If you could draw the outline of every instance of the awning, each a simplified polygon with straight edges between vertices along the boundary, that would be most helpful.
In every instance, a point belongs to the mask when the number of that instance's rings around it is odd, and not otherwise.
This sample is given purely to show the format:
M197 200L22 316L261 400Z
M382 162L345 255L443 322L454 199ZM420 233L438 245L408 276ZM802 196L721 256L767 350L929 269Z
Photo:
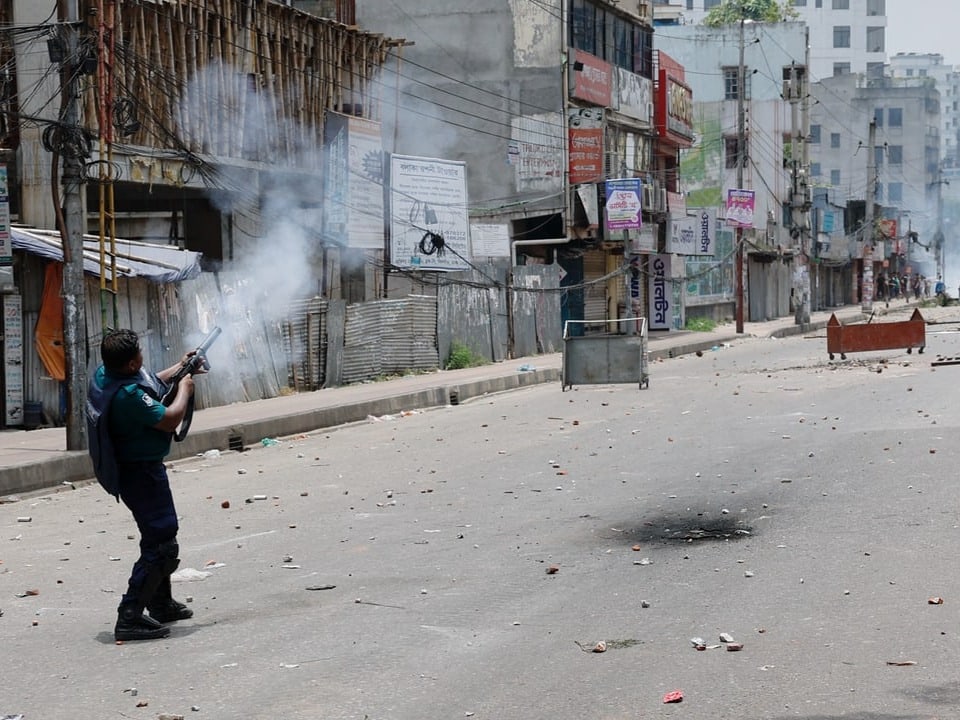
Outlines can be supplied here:
M200 275L200 253L183 250L173 246L146 243L129 240L116 239L116 264L118 277L140 277L156 283L180 282ZM13 248L63 263L63 253L60 233L55 231L13 226L11 230ZM100 242L98 236L84 235L84 273L100 277ZM107 280L110 280L110 258L108 253L105 259Z

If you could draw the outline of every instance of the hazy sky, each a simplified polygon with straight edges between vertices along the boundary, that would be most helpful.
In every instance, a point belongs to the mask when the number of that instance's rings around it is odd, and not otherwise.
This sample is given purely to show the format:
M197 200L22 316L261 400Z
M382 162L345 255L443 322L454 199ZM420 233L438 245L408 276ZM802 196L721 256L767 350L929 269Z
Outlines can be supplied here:
M886 5L887 24L886 37L887 55L892 56L898 52L935 52L943 55L945 64L952 65L960 65L960 42L958 42L958 26L960 26L960 2L956 0L887 0Z

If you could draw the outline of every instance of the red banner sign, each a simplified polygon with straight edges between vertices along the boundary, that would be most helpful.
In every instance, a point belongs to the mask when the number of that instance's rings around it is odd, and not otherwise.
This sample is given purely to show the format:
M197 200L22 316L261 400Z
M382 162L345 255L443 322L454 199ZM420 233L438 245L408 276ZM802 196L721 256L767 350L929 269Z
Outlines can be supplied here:
M569 132L569 184L577 184L598 182L603 176L603 128L576 128L570 127Z

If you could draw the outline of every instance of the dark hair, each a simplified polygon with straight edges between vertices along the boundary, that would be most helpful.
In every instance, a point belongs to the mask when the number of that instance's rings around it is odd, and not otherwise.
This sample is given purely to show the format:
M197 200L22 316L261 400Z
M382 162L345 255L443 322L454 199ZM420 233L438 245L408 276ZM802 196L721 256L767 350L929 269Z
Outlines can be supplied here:
M140 352L140 348L138 335L134 331L127 329L117 329L109 332L102 338L100 352L104 367L111 372L122 372L130 361L135 359Z

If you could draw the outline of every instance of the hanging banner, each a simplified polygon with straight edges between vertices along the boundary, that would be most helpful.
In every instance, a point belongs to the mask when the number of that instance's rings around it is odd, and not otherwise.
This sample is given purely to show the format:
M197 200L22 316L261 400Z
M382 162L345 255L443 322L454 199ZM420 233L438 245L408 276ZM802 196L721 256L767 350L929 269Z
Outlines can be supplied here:
M623 230L638 229L642 227L641 210L641 188L642 182L639 178L610 179L605 182L606 196L606 230Z
M754 227L755 195L755 191L740 189L728 189L726 208L726 226L749 229Z
M671 256L664 254L651 255L649 267L649 330L668 330L671 326L671 302L672 294L668 287L671 270Z

